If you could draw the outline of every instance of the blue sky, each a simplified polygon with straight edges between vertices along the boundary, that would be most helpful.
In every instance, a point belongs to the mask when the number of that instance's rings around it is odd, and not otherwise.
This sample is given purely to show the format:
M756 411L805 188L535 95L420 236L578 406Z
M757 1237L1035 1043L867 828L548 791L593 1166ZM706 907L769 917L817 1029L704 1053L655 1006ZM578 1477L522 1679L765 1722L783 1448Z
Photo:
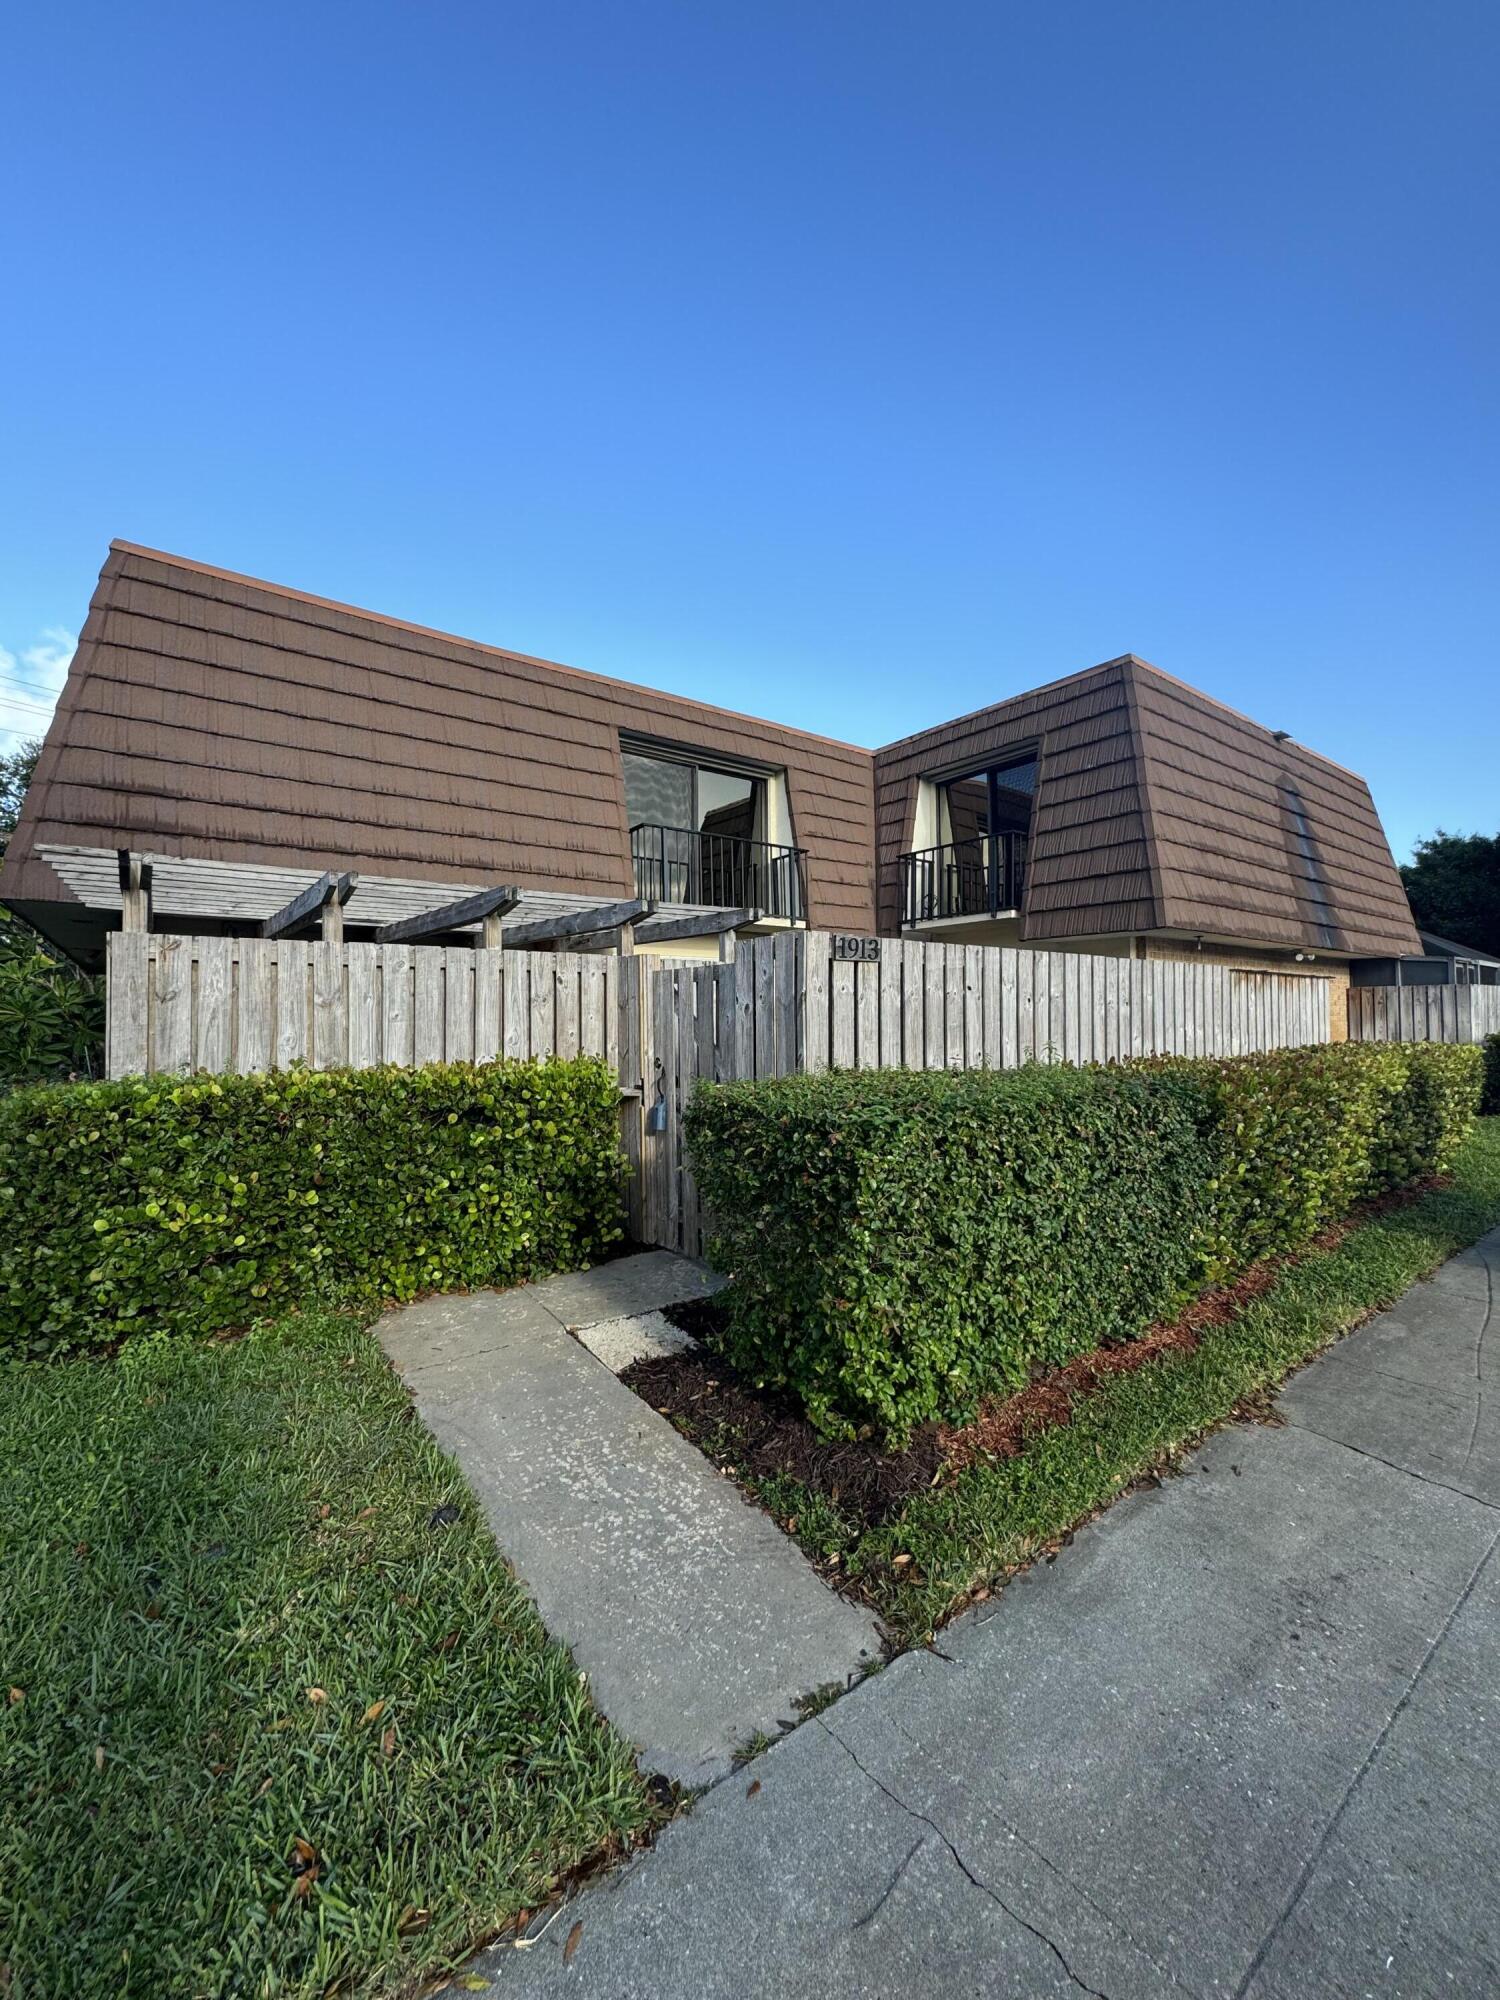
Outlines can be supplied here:
M780 5L146 6L25 8L8 24L0 346L0 729L40 720L113 534L465 633L874 744L1129 649L1366 774L1399 854L1432 827L1500 827L1500 231L1500 11L1491 4L1336 4Z

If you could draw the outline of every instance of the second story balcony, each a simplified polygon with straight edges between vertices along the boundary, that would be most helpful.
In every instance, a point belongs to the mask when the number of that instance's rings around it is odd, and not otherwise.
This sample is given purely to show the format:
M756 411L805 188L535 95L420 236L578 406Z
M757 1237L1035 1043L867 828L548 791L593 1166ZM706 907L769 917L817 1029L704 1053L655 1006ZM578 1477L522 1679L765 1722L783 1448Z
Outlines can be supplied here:
M764 917L796 924L806 922L805 849L731 835L642 822L630 828L631 850L636 896L650 902L754 909Z
M900 855L902 925L906 927L957 919L994 917L1019 913L1023 894L1027 835L1007 830Z

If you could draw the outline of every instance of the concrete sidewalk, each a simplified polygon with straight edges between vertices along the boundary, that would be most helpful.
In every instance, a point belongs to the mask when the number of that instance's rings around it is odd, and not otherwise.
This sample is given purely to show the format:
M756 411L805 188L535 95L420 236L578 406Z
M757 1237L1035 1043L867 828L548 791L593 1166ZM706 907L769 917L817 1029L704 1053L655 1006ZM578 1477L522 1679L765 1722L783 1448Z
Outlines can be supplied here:
M773 1734L796 1717L798 1699L832 1683L845 1684L881 1651L874 1617L828 1589L790 1539L653 1409L626 1387L586 1343L601 1327L618 1331L661 1306L703 1296L720 1282L702 1266L659 1250L509 1290L433 1297L391 1313L379 1324L381 1343L410 1388L425 1424L458 1460L509 1560L534 1597L548 1632L569 1645L602 1711L637 1747L641 1767L696 1786L725 1776L737 1751L759 1732Z
M1499 1231L1295 1379L1279 1403L1286 1426L1219 1433L1179 1479L1124 1500L1063 1551L942 1634L942 1651L908 1654L710 1794L635 1864L583 1893L530 1952L498 1947L477 1964L504 1995L579 1994L614 2000L709 1996L1000 1996L1000 2000L1160 2000L1169 1994L1267 2000L1490 1995L1500 1991L1500 1431L1500 1392L1484 1349L1500 1261Z

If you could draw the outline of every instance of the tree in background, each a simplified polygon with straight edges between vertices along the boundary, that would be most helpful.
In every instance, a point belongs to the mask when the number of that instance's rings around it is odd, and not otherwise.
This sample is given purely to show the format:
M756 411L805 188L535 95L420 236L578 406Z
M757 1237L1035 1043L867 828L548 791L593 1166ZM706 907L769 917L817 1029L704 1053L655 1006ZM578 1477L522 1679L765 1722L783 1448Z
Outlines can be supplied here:
M104 1010L102 981L83 973L56 954L28 924L0 908L0 1089L28 1082L102 1073ZM41 746L32 740L0 758L0 859L16 826Z
M1416 842L1414 861L1400 870L1418 927L1500 958L1500 836L1450 834L1439 828L1432 837Z

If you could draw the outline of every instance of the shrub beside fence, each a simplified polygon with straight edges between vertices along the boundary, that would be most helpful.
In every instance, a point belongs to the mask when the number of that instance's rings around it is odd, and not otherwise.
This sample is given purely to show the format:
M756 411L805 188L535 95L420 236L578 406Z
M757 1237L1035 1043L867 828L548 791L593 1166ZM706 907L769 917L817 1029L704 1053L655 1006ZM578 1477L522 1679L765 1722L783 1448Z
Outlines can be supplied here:
M233 1327L319 1296L406 1299L421 1291L505 1284L594 1261L621 1233L617 1077L602 1059L579 1060L185 1079L163 1077L21 1090L0 1102L0 1353L39 1355L113 1342L138 1333L205 1333Z
M965 1419L981 1394L1004 1391L1101 1343L1132 1338L1200 1290L1275 1252L1300 1249L1359 1200L1446 1170L1478 1106L1482 1064L1477 1047L1419 1044L1335 1046L1226 1060L1180 1060L1090 1069L911 1075L882 1071L700 1087L688 1112L688 1137L700 1186L716 1221L713 1257L730 1274L728 1357L758 1381L796 1395L823 1429L846 1435L869 1423L898 1440L924 1419Z
M1500 1115L1500 1034L1494 1034L1487 1037L1483 1045L1483 1052L1485 1065L1482 1108L1485 1115Z

